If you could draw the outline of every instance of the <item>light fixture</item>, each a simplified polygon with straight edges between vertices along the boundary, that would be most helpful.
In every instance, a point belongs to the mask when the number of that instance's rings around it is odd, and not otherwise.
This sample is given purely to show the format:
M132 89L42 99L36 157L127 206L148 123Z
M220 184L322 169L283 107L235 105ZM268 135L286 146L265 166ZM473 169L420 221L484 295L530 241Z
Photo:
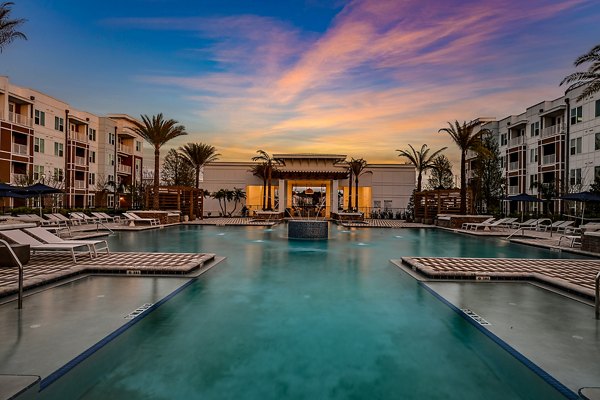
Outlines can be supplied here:
M305 190L305 194L309 194L309 195L314 193L314 190L311 188L309 188Z

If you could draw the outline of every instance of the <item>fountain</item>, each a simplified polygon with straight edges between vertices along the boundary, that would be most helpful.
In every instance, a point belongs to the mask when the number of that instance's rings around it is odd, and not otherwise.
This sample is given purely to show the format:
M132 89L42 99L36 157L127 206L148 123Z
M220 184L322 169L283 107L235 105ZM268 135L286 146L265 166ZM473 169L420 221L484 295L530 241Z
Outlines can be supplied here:
M316 219L325 205L325 199L323 199L317 208L315 219L310 219L310 216L305 219L294 219L288 221L288 238L295 239L328 239L328 221L324 219Z

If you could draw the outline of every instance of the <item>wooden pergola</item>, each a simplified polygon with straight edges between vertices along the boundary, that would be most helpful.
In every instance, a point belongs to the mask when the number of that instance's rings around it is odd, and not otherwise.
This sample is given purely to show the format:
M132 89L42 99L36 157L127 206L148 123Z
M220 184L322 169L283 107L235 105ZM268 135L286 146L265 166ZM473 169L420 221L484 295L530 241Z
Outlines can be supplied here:
M460 189L448 189L446 190L435 190L416 192L414 196L414 218L424 220L434 219L439 214L445 214L460 215L461 198L460 197ZM473 214L473 198L471 190L467 190L467 214Z
M196 216L202 220L203 214L203 207L204 191L198 188L183 186L159 186L159 210L179 210L182 215L188 215L191 220ZM153 187L149 186L146 191L144 204L146 209L150 209L152 204L153 196Z

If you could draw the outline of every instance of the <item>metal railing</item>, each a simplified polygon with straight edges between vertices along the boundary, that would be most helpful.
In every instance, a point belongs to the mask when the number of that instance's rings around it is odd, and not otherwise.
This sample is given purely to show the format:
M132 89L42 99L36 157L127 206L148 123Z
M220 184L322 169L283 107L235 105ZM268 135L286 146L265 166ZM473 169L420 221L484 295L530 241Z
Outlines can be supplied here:
M127 174L131 174L131 166L120 164L118 164L117 172L125 173Z
M85 166L87 165L85 157L75 156L75 164L81 166Z
M11 176L11 183L19 184L24 182L27 180L27 176L26 174L16 173L12 173Z
M544 155L542 159L542 164L551 164L555 163L556 159L556 154L552 154L548 155Z
M515 161L513 162L509 162L508 165L508 170L511 171L518 170L519 168L519 161Z
M565 131L565 125L563 124L558 124L556 125L550 126L542 129L541 134L541 138L545 138L553 136L564 133Z
M77 189L85 189L86 187L86 182L81 180L75 180L74 183L74 188Z
M23 266L20 260L11 247L8 242L0 238L0 244L3 244L7 249L10 255L13 260L18 266L19 271L18 272L18 289L17 308L22 310L23 288L23 274L24 276Z
M509 148L510 147L517 146L523 144L525 135L524 137L522 134L522 136L518 136L510 139L508 143Z
M130 146L122 144L118 144L118 151L121 152L129 154L132 154L132 146Z
M74 131L70 131L70 139L76 141L80 142L87 143L89 139L87 134L86 134L82 132Z
M600 319L600 272L596 275L595 282L595 318L596 320Z
M27 145L17 143L13 143L12 149L14 154L27 155L29 154L28 147Z
M519 188L518 186L509 186L508 189L508 194L511 195L515 195L520 193Z

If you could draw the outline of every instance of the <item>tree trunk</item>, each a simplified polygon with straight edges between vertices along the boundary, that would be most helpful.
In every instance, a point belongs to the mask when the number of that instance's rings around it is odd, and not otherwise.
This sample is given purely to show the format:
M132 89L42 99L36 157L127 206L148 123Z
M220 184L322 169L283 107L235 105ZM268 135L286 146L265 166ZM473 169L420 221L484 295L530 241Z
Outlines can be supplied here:
M199 187L199 178L200 166L196 166L195 176L196 186L197 190Z
M348 205L348 211L351 212L353 207L352 206L352 199L353 191L352 178L353 176L352 171L350 171L348 179L349 186Z
M272 211L272 193L271 195L272 189L272 168L270 165L267 167L268 173L268 185L267 204L267 209L268 211Z
M422 178L422 172L423 171L419 170L417 180L417 186L416 190L417 192L421 192Z
M266 175L263 179L263 186L262 205L262 210L264 211L266 208L266 198L267 184L267 180Z
M159 207L159 175L160 153L160 148L155 146L154 157L155 155L154 170L153 195L153 209L158 211ZM115 198L115 203L117 200ZM115 179L116 181L116 176Z
M466 167L465 165L466 151L461 151L461 182L460 195L461 201L460 212L463 216L467 213L466 194L467 190L466 183Z
M358 184L359 182L358 175L355 175L355 200L354 205L356 209L357 213L359 210L359 197Z

